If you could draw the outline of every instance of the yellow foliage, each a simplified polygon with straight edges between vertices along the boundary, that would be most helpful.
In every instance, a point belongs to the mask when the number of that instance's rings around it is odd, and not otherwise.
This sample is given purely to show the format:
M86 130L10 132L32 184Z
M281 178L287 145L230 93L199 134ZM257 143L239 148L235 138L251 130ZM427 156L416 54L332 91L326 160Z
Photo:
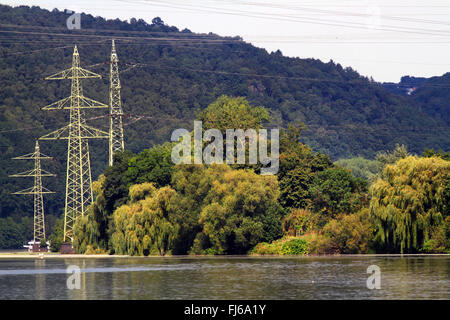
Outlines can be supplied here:
M156 189L153 183L144 183L140 184L132 185L129 190L129 194L131 202L136 202L136 201L144 199L146 196L151 195L155 192Z

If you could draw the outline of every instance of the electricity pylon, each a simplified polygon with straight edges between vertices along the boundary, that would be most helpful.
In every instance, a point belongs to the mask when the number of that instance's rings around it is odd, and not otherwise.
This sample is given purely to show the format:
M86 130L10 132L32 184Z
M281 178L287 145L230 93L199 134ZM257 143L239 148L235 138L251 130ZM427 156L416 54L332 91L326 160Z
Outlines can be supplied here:
M13 158L16 160L34 160L34 169L26 171L21 173L10 175L10 177L34 177L34 186L30 188L20 191L12 193L17 194L34 195L34 243L39 242L46 241L45 230L45 220L43 198L43 194L55 193L42 186L42 176L56 176L53 174L41 169L40 159L52 159L52 158L41 153L38 142L36 140L35 151L36 152Z
M88 139L95 138L108 138L108 133L87 125L84 113L84 109L103 108L108 108L107 105L83 96L83 92L81 84L81 79L95 78L102 78L97 74L80 67L80 60L77 46L75 46L72 61L72 67L44 79L55 80L71 79L71 95L61 100L44 107L43 110L67 109L70 110L70 121L68 125L44 136L39 139L44 140L53 140L68 139L67 162L66 191L65 199L64 220L64 242L73 241L73 226L75 221L79 216L83 216L86 211L88 206L93 202L92 183L89 153Z
M114 39L112 41L112 45L110 69L110 120L109 143L109 165L112 166L114 153L124 151L124 137L122 119L123 113L121 103L121 98L120 91L121 87L120 83L118 67L118 57L116 52Z

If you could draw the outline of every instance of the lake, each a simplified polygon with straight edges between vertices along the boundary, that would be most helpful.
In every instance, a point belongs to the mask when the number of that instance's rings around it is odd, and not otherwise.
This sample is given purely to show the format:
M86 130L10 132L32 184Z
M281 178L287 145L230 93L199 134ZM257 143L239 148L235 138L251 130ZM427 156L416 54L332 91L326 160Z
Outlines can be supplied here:
M54 258L35 259L31 258L0 258L0 299L284 299L450 299L450 255L390 256L367 256L281 257L250 257L244 256L222 257L174 257L160 258L156 257ZM368 277L367 268L372 265L378 266L380 271L380 289L368 289L367 284ZM72 275L66 273L68 265L80 267L79 281L80 289L68 289L67 280Z

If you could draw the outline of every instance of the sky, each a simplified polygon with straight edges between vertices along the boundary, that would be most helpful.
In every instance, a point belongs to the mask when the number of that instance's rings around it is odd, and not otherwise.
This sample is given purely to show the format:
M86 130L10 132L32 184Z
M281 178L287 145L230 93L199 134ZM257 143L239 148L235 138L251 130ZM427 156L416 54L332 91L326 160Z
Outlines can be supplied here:
M133 17L146 20L149 24L154 17L159 16L167 24L182 29L187 28L193 32L206 33L212 32L222 36L238 36L258 47L264 48L269 52L279 50L286 56L319 59L325 62L331 60L345 67L350 66L361 74L380 82L399 82L401 77L405 75L421 77L439 76L450 71L450 0L429 0L425 1L409 0L269 0L121 0L39 0L28 1L12 0L0 0L1 4L18 5L36 5L46 9L68 9L106 18L128 20Z

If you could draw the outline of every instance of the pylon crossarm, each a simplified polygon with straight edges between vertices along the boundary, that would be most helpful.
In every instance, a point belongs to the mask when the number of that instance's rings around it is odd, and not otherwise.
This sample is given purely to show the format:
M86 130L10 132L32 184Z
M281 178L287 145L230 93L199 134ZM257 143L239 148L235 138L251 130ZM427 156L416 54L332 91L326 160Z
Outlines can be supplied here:
M44 187L42 187L42 193L56 193Z
M68 68L70 69L67 69L52 75L45 78L45 80L59 80L68 79L71 77L72 73L72 68Z
M27 177L44 176L55 176L55 174L53 174L44 170L41 169L41 173L40 173L35 169L30 169L32 170L27 170L27 171L15 174L9 175L9 177Z
M109 106L107 105L92 99L83 96L79 96L79 102L76 107L77 108L108 108ZM68 109L72 109L74 108L71 104L71 100L72 96L70 96L65 98L46 106L41 109L44 110L55 110Z
M14 160L25 160L34 159L35 153L30 153L28 154L12 158Z
M42 110L47 110L64 109L70 109L70 105L71 97L69 96L58 101L50 104L42 108Z
M12 193L13 194L20 195L24 195L41 194L45 194L56 193L49 190L44 187L42 187L42 191L39 191L38 188L35 187L31 187L26 189Z
M80 103L79 108L108 108L109 106L105 104L89 98L82 96L80 96Z
M87 125L88 124L82 124L80 125L81 129L81 137L84 138L109 138L109 133L99 129L97 129Z
M101 78L101 75L95 73L80 67L72 67L68 69L67 69L52 75L45 78L45 80L62 80L66 79L83 78L85 79L90 78ZM77 72L74 72L75 68ZM76 74L74 77L74 73Z
M11 158L13 160L25 160L42 159L53 159L53 157L48 156L41 153L40 152L40 156L37 156L36 153L31 153L22 156Z
M78 78L97 78L101 79L101 75L95 73L91 71L84 69L80 67L78 69L79 75L78 73Z
M53 140L64 139L68 139L69 135L69 126L71 125L68 125L64 127L56 130L43 136L38 139L40 140Z

